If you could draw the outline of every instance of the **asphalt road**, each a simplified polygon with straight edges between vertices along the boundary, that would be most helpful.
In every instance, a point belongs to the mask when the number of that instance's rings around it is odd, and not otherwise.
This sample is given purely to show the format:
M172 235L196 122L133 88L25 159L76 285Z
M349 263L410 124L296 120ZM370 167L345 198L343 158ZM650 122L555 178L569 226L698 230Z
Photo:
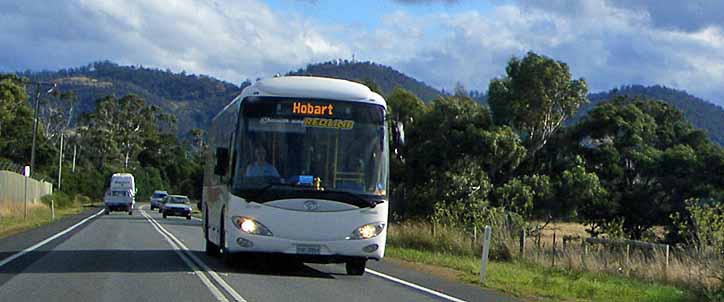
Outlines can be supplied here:
M122 213L89 217L97 213L98 209L33 230L0 240L0 301L264 301L512 301L508 297L455 281L438 278L398 266L388 261L368 261L368 271L362 276L347 276L343 265L298 264L289 266L285 258L258 259L239 259L241 263L232 267L224 266L220 259L205 256L201 221L179 218L164 219L145 205L132 216Z

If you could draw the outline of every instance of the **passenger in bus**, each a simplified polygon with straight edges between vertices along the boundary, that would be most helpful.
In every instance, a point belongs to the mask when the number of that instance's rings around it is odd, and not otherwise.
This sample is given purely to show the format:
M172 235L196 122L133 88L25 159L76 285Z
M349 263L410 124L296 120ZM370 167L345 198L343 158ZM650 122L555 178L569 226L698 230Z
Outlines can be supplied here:
M245 172L245 177L275 177L279 178L280 176L276 168L272 165L266 162L266 154L265 149L261 146L256 146L254 152L254 162L248 165Z

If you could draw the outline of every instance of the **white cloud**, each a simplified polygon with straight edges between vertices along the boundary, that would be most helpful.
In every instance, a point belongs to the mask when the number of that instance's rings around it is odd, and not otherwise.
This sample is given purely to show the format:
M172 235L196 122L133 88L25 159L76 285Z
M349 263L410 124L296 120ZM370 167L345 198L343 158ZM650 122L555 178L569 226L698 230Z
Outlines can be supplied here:
M373 27L362 27L351 24L328 24L294 12L282 13L254 0L182 0L178 1L142 0L117 1L65 0L41 3L37 1L0 2L0 41L4 48L0 60L0 70L53 69L84 65L92 61L108 59L119 63L150 66L207 74L237 83L243 79L285 72L311 63L356 55L358 59L387 64L439 88L451 88L459 80L469 88L485 90L491 79L504 73L506 63L513 56L522 56L530 50L568 63L574 76L586 78L592 91L608 89L624 84L661 84L685 90L724 105L724 34L721 10L711 13L718 3L704 10L686 5L680 7L683 21L673 18L669 9L657 8L646 0L632 4L615 0L497 2L493 9L485 12L431 13L421 15L403 10L382 14ZM688 15L692 23L684 22Z
M548 2L552 7L543 7L524 4L498 6L488 13L469 12L452 15L442 14L428 17L417 31L426 32L433 28L436 36L424 35L409 43L419 45L410 56L391 62L402 69L439 87L452 87L458 79L469 88L486 89L490 79L503 74L508 59L512 56L522 56L530 50L568 63L574 77L585 77L592 91L604 90L626 84L663 85L686 90L704 98L724 105L724 89L719 85L724 82L724 35L721 27L713 25L690 31L657 26L648 12L619 6L600 0L569 3L565 12L555 7L556 2Z
M260 75L267 75L287 70L292 67L349 54L343 44L329 39L319 32L312 23L297 16L283 16L273 12L266 6L255 1L156 1L108 1L68 0L39 5L32 1L0 6L5 13L0 22L1 27L0 40L11 46L7 54L0 57L0 68L8 70L61 68L86 64L91 61L108 59L119 63L152 66L208 74L235 82Z

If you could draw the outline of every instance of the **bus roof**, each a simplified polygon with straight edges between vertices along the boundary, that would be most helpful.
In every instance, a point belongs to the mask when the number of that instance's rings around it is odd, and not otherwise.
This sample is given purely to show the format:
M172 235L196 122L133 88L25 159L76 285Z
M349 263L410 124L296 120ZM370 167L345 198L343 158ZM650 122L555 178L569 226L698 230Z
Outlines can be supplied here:
M115 178L116 177L128 177L133 178L133 175L129 173L115 173L111 176Z
M386 102L380 95L370 90L367 86L351 81L331 78L304 76L285 76L259 80L242 91L241 98L248 96L275 96L298 97L329 99L351 101L367 102L381 105L386 107Z

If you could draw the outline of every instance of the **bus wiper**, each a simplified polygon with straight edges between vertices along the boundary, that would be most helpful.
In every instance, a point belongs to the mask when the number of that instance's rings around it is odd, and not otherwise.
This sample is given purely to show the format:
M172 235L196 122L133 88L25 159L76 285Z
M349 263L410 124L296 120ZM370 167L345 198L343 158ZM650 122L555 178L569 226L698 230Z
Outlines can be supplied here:
M253 201L258 200L265 193L271 188L274 186L295 186L292 184L287 184L279 182L272 182L274 183L269 183L257 190L253 196L248 199Z
M325 191L320 191L318 192L323 192L343 195L347 197L351 197L354 200L361 206L366 206L372 208L374 208L377 204L382 203L382 200L377 200L363 197L361 194L359 194L347 191L329 190Z

